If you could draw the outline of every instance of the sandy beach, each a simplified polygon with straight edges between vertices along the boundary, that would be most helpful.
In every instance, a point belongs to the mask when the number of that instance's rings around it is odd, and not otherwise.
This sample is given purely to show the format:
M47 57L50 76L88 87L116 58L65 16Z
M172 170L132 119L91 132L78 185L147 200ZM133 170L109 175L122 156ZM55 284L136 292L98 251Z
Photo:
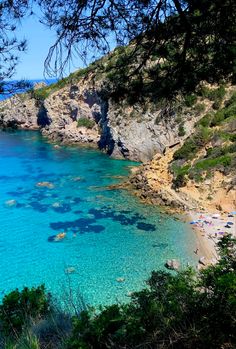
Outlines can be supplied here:
M223 213L221 212L200 212L190 211L188 215L188 220L193 229L196 234L197 238L197 244L196 248L194 252L198 255L200 260L205 264L211 264L216 262L218 257L217 248L217 243L221 237L230 232L236 238L236 212Z

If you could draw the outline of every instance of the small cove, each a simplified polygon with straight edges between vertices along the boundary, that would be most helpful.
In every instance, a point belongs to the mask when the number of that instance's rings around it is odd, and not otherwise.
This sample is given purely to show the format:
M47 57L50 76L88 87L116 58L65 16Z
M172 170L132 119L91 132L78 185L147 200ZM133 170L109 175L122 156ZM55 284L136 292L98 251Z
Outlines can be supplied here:
M186 224L162 213L155 207L143 204L124 190L108 190L106 186L117 183L117 176L128 176L130 166L135 166L134 162L112 159L96 150L69 146L56 149L44 140L38 132L24 131L16 132L0 132L0 192L1 196L0 211L1 230L0 237L0 260L1 264L0 297L17 287L37 285L44 283L49 291L60 300L66 298L70 288L73 298L80 294L85 302L94 306L128 300L127 294L142 288L151 271L159 268L163 269L166 259L177 258L184 265L188 263L194 264L197 260L193 253L197 239ZM58 242L53 242L53 237L61 232L66 232L66 237ZM36 186L40 182L49 182L51 186ZM8 200L13 200L10 205L5 205Z

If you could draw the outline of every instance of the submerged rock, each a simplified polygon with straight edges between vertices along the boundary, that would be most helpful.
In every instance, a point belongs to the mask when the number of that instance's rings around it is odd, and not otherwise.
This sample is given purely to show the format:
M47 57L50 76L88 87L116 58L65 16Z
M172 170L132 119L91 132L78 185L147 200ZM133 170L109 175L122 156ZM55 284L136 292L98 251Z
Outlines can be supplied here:
M52 207L56 208L61 207L61 203L60 202L56 202L52 204Z
M179 270L180 266L180 261L179 261L175 259L170 259L172 260L167 260L165 264L165 267L171 270Z
M131 296L135 293L131 291L130 291L128 292L127 292L126 296L129 297L133 297Z
M76 272L76 268L74 267L69 267L65 269L65 273L68 274L75 273Z
M6 206L9 207L16 206L17 202L16 200L12 199L11 200L7 200L5 203Z
M54 188L54 184L50 182L44 181L43 182L39 182L35 185L38 187L46 187L50 189L53 189Z

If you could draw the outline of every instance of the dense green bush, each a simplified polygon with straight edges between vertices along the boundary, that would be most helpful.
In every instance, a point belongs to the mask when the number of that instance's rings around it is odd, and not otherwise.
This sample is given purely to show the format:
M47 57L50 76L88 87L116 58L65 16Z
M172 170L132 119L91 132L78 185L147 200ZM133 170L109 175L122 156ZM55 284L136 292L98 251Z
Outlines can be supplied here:
M84 127L88 129L92 129L95 125L96 124L95 121L87 118L82 117L84 118L79 118L77 122L77 127Z
M194 108L195 112L198 114L200 114L204 112L206 108L207 107L203 104L199 103L197 103Z
M176 160L181 159L185 159L185 160L193 158L198 148L197 149L197 144L191 139L187 139L189 140L186 140L182 147L175 152L173 156L174 159Z
M230 165L231 163L231 157L226 155L222 156L208 159L204 159L199 161L194 165L195 169L204 170L208 170L209 168L213 168L219 166L219 165L223 165L225 167Z
M30 288L25 287L21 292L17 289L4 296L2 303L0 306L0 324L4 332L8 334L15 334L20 333L24 325L32 319L39 318L49 313L51 305L50 304L50 296L46 293L44 285Z
M33 97L34 98L39 101L42 101L46 99L50 94L51 89L48 87L44 87L34 90L31 92Z
M191 95L187 95L184 97L185 101L185 105L188 107L191 107L196 103L197 99L196 95L192 94Z
M226 95L226 91L224 86L222 85L215 89L209 88L206 86L202 86L199 91L199 95L205 98L207 98L214 102L218 101L222 101L225 95Z
M227 107L233 104L236 104L236 92L235 92L231 95L230 99L225 102L225 107Z
M211 131L210 129L206 127L200 126L197 130L196 134L187 139L181 148L176 151L173 156L174 160L182 159L189 160L193 159L198 150L207 143L211 136Z
M212 117L212 114L208 113L197 122L197 126L202 125L200 126L207 127L210 125L213 115Z
M175 189L178 188L185 186L187 182L187 176L189 172L189 170L191 166L190 165L180 166L176 166L174 163L171 169L174 175L173 184L173 186Z
M225 120L231 118L232 118L236 119L236 103L234 102L235 103L231 102L233 103L228 104L228 106L218 111L213 117L211 121L210 126L213 127L219 125ZM232 100L233 102L233 99Z
M178 130L178 135L181 137L185 135L186 133L184 126L184 124L182 121L179 125Z

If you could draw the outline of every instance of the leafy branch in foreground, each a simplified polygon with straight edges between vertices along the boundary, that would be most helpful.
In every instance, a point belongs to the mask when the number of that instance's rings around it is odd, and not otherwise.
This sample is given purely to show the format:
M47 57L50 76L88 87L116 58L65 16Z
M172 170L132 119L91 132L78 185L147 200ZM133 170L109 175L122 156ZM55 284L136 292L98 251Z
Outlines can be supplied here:
M15 1L7 0L2 0L0 3L0 95L13 93L22 92L22 89L28 88L30 87L28 82L13 82L7 83L5 82L12 78L15 72L17 64L19 63L19 55L21 52L25 52L27 48L27 44L25 39L20 40L15 34L16 33L17 25L19 25L21 19L26 16L30 9L30 1L26 0L19 0Z

